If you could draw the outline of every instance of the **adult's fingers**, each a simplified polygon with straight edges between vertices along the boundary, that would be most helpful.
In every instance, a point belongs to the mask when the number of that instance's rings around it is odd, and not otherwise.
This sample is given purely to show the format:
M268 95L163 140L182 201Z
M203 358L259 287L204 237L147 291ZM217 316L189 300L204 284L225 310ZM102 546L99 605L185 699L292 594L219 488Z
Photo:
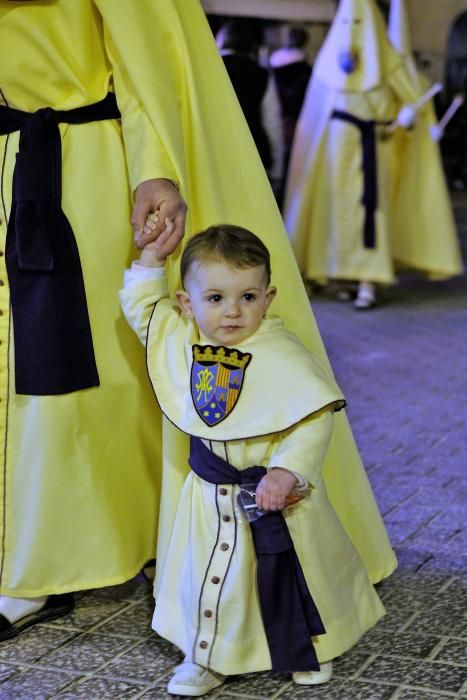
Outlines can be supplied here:
M163 223L167 217L173 220L181 215L183 223L186 215L187 206L175 185L167 179L158 179L152 179L141 182L136 189L135 194L135 202L131 218L131 222L136 240L142 234L148 215L152 212L158 211L160 215L160 222L155 230L156 234L161 232L164 228Z
M150 198L144 194L136 197L132 214L130 221L134 232L135 239L137 239L142 233L148 217L153 211L153 204Z
M149 243L149 247L155 251L156 255L159 260L164 260L175 251L179 244L181 239L180 229L175 228L175 223L166 218L166 227L153 243Z
M135 240L135 244L138 249L142 249L147 245L159 239L167 230L167 221L170 221L170 233L173 233L178 240L179 243L184 236L185 228L185 215L180 214L172 221L168 216L164 219L160 216L158 222L154 228L151 227L149 221L143 228L142 232Z
M183 235L183 229L174 225L167 227L158 238L155 243L157 251L157 255L159 259L164 259L173 253L179 245Z

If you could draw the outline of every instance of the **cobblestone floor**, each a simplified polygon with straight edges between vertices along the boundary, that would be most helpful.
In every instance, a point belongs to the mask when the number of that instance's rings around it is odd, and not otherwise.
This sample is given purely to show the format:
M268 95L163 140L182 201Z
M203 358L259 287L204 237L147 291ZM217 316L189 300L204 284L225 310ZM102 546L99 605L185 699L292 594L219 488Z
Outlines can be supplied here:
M378 588L389 613L352 651L336 661L333 681L315 690L294 686L288 677L267 673L234 678L208 697L296 700L315 698L346 700L436 700L467 697L466 666L467 627L464 615L467 595L465 546L467 437L466 428L467 404L466 354L467 328L467 277L443 283L431 283L405 276L399 286L385 291L380 307L368 313L356 313L349 304L338 302L329 294L318 295L312 303L340 385L348 398L350 420L398 557L399 569ZM176 650L149 630L152 606L150 585L140 577L124 585L81 595L74 613L58 621L33 628L15 641L0 644L0 700L99 698L168 698L165 689L170 669L180 658ZM455 195L456 213L464 246L467 238L467 196Z

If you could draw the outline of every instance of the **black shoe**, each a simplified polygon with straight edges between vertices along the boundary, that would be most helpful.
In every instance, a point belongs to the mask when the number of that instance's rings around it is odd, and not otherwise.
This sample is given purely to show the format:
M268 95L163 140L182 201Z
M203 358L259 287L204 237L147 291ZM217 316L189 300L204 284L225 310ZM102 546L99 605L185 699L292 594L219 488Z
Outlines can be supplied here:
M0 614L0 642L14 637L33 625L61 617L72 612L74 605L74 597L72 592L58 595L49 595L43 607L38 612L25 616L12 624L4 615Z

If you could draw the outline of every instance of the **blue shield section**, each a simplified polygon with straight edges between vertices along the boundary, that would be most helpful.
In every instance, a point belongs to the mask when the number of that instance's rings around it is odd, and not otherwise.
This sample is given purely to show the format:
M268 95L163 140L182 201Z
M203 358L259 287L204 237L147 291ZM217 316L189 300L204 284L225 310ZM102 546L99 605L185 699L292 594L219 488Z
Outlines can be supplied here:
M231 413L236 404L244 378L244 369L232 368L223 363L207 363L194 360L191 375L191 392L194 405L199 416L208 426L216 425Z
M191 378L191 392L195 406L198 412L211 401L214 396L216 389L216 380L218 367L218 363L208 365L195 361L193 363Z

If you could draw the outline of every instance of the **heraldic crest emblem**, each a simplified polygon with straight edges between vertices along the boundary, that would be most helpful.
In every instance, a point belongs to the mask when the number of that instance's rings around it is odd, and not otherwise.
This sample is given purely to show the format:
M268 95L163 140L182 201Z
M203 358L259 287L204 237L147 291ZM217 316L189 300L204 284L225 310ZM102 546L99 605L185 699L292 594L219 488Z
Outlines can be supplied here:
M246 368L251 360L251 354L242 352L238 350L221 346L206 346L194 345L192 349L193 353L193 358L191 374L191 394L196 411L202 420L211 427L219 423L231 413L237 402L243 383Z

